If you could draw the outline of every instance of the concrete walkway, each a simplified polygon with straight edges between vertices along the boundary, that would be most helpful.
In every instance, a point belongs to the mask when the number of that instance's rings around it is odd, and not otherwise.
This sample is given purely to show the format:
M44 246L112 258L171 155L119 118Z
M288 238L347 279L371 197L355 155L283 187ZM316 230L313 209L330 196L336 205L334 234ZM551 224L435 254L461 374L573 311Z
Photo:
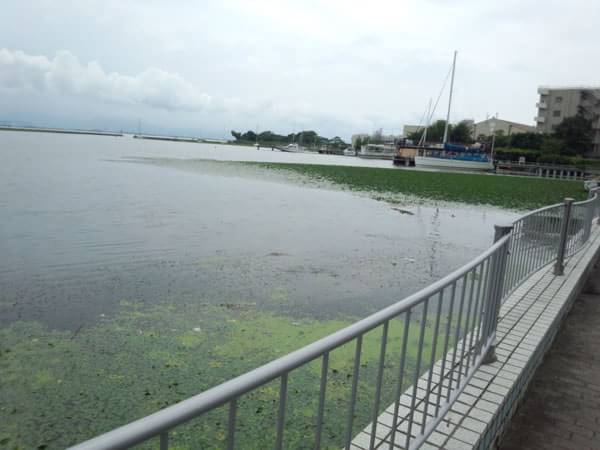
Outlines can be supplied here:
M524 401L513 418L504 438L500 445L500 450L557 449L600 449L600 268L596 267L590 275L586 292L580 295L563 325L551 349L538 369L526 394Z

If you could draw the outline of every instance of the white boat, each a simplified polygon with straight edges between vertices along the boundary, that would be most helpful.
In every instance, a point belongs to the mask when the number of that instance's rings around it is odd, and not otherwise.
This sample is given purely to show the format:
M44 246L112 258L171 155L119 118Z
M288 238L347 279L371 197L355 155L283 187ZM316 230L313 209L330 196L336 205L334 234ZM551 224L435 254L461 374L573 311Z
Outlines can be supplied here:
M373 159L388 159L392 160L396 153L396 148L394 145L382 144L366 144L368 145L363 145L357 155L362 158Z
M450 116L457 52L455 50L453 60L451 81L446 122L443 139L443 145L438 147L429 147L425 146L425 141L427 134L427 129L433 114L431 110L431 99L430 101L427 114L427 124L420 143L423 147L418 149L418 153L415 157L415 167L437 168L441 169L446 168L464 170L489 171L494 169L493 158L482 151L480 147L448 144L448 131Z
M300 153L304 152L305 148L296 143L291 143L284 147L280 148L281 150L285 152Z
M465 160L439 157L419 156L415 156L415 167L434 168L449 168L463 170L489 171L494 169L494 165L491 160L485 161Z

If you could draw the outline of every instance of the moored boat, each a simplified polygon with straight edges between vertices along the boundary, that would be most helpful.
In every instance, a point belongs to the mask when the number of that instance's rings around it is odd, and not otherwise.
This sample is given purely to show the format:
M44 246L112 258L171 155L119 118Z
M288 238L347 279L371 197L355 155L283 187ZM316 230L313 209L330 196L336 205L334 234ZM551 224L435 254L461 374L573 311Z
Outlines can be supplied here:
M494 170L493 155L488 156L479 144L470 146L451 144L447 143L449 132L449 125L452 99L457 51L454 55L451 72L451 80L448 107L442 145L428 146L425 143L428 126L433 114L431 110L431 99L430 101L427 116L427 122L422 139L422 146L418 146L418 153L414 156L415 167L442 168L465 170L489 171Z
M392 160L396 152L396 148L394 145L384 144L367 144L363 145L357 155L362 158L373 159L387 159Z
M415 156L415 167L444 168L466 170L489 171L494 169L493 159L479 148L446 144L440 148L432 147L420 148Z

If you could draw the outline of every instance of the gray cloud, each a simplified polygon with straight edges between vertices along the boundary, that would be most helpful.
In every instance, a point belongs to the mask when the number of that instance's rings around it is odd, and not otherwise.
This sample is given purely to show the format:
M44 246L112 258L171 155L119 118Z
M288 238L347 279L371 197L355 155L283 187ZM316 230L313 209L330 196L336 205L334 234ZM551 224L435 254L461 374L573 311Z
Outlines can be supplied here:
M538 84L595 84L600 70L594 25L600 21L600 7L588 0L506 0L502 2L422 0L330 0L321 3L315 0L175 0L168 2L157 0L6 0L0 15L0 43L9 50L3 51L0 72L0 120L10 120L27 114L60 111L67 127L71 118L119 117L176 127L186 127L223 133L232 128L260 128L283 132L308 126L326 135L343 135L383 127L386 132L400 132L402 125L419 120L431 96L436 96L450 64L453 50L459 50L452 120L471 118L479 120L496 111L505 119L533 123Z
M153 108L182 111L202 111L211 106L211 97L176 73L172 73L156 68L149 68L136 75L126 75L114 72L108 74L98 62L93 61L83 65L70 51L58 51L52 60L44 56L30 55L17 50L0 49L0 88L43 93L84 96L105 101L117 103L146 105Z

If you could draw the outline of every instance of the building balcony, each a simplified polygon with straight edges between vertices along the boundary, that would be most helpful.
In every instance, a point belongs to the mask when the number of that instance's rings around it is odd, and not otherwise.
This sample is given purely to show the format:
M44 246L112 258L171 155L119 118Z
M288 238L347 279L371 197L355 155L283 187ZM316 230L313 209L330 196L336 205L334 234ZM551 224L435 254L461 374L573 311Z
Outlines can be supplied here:
M543 95L548 95L549 93L549 89L547 88L538 88L538 94Z
M538 124L542 124L545 123L546 119L544 116L536 116L538 117L534 117L534 119Z
M540 109L547 109L548 106L546 102L542 101L536 103L536 107Z

